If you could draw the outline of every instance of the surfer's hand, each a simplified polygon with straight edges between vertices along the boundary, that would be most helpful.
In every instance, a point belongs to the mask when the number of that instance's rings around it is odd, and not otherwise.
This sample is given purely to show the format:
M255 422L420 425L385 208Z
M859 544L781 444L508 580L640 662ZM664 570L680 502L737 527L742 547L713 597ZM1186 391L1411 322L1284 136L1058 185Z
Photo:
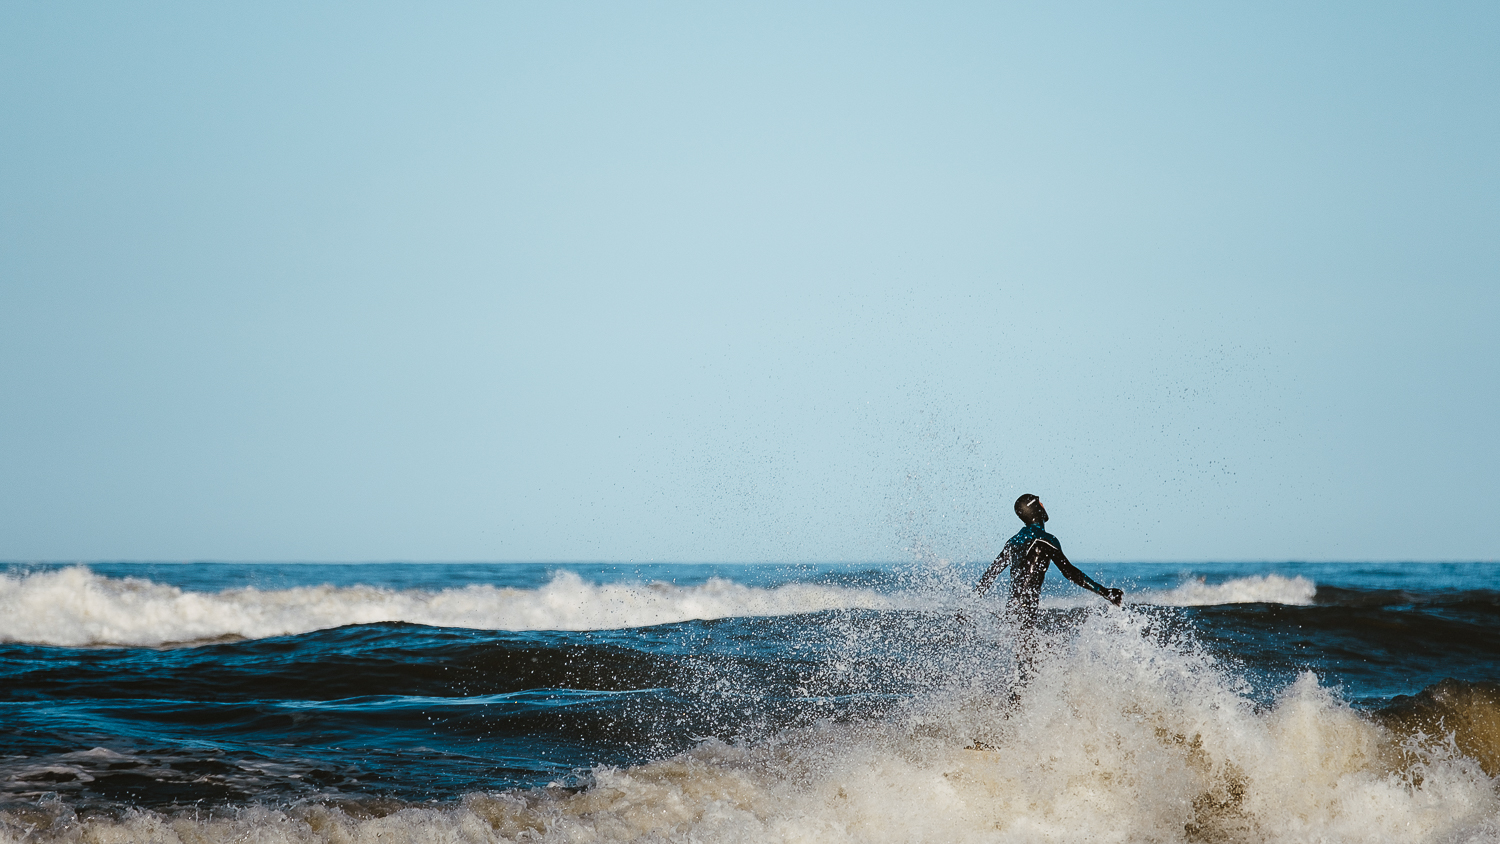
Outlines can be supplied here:
M1115 588L1109 588L1105 590L1104 597L1117 606L1122 605L1123 595L1123 590Z
M969 620L965 614L961 611L956 614L956 620L961 623L968 624Z

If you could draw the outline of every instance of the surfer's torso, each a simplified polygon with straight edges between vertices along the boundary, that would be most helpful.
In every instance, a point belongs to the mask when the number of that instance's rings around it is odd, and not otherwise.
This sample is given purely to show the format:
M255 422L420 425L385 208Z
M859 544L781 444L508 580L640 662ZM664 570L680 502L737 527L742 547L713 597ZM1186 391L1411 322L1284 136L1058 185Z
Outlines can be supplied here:
M1040 523L1032 523L1025 527L1008 541L977 587L981 593L987 590L1005 567L1009 566L1011 571L1011 592L1007 605L1008 611L1034 615L1038 606L1041 591L1049 565L1055 564L1069 581L1109 599L1109 591L1071 564L1063 553L1056 537L1046 531Z
M1034 609L1037 605L1048 568L1054 562L1067 563L1066 557L1062 555L1059 541L1039 524L1032 524L1025 527L1008 541L1000 554L1001 562L1008 563L1010 568L1011 592L1008 604L1014 608Z

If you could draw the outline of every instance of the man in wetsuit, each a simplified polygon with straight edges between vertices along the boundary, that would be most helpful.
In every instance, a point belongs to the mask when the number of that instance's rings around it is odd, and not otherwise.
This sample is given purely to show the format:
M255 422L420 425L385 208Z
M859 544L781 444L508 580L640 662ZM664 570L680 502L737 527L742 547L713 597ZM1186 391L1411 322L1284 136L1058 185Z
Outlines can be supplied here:
M1027 525L1008 541L994 562L975 587L976 594L984 594L1007 566L1011 569L1011 592L1005 608L1013 623L1017 625L1017 658L1024 678L1029 672L1035 645L1035 630L1041 589L1049 564L1055 564L1065 577L1077 585L1096 593L1118 606L1123 600L1123 590L1103 587L1070 563L1061 550L1059 540L1042 528L1049 515L1036 495L1024 494L1015 501L1015 513Z

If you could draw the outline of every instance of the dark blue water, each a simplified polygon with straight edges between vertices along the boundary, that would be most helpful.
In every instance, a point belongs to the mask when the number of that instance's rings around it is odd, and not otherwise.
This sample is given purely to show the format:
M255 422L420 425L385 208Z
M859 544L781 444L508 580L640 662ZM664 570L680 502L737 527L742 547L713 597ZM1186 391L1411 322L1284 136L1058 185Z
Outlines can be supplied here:
M955 658L989 646L954 619L979 566L938 572L859 564L814 566L374 564L353 565L93 564L86 568L11 566L0 589L0 809L59 799L80 808L240 805L327 796L355 799L450 800L477 790L588 785L594 766L628 766L677 754L711 738L750 744L790 728L874 718L922 693ZM1303 671L1312 671L1357 708L1373 711L1451 677L1468 684L1500 683L1500 564L1099 565L1086 567L1099 581L1126 587L1153 636L1192 638L1243 677L1250 697L1267 704ZM1101 607L1055 575L1048 581L1047 628L1064 631ZM1195 586L1207 594L1180 606Z

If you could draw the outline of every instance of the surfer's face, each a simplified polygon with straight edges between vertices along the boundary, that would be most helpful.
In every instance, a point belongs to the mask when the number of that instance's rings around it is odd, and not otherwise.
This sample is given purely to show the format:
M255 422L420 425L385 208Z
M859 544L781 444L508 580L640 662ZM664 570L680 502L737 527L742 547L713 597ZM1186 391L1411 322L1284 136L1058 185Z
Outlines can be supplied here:
M1034 503L1038 514L1038 523L1044 523L1048 521L1049 517L1041 501L1039 500Z

